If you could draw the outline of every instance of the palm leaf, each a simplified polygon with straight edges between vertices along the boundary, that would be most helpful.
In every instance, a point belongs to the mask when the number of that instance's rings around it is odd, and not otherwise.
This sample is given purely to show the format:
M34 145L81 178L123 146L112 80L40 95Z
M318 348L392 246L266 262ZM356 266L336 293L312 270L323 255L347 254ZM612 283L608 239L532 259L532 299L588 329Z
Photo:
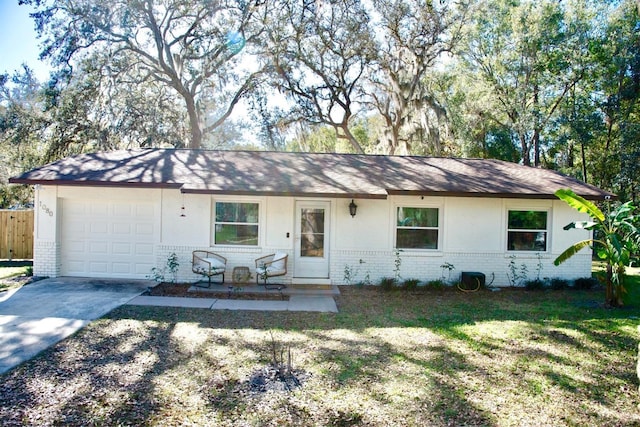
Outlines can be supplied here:
M582 213L587 213L591 217L601 222L605 220L605 216L601 210L593 203L576 194L571 189L560 189L555 192L555 195L560 199L564 201L570 206Z
M585 247L589 247L592 243L591 239L585 240L578 242L571 246L567 249L554 260L554 265L557 266L566 261Z

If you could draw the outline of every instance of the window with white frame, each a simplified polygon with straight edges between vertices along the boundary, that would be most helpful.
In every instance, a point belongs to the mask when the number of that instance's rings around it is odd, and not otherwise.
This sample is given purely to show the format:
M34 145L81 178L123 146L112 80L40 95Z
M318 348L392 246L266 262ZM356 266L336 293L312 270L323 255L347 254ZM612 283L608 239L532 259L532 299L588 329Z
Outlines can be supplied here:
M259 241L259 204L254 202L215 202L215 209L214 234L213 238L215 245L228 245L257 246Z
M406 207L397 207L396 238L396 248L403 249L423 249L434 250L438 249L439 241L439 209L427 207Z
M508 210L507 241L507 249L510 251L528 251L543 252L547 251L548 245L548 212L544 210Z

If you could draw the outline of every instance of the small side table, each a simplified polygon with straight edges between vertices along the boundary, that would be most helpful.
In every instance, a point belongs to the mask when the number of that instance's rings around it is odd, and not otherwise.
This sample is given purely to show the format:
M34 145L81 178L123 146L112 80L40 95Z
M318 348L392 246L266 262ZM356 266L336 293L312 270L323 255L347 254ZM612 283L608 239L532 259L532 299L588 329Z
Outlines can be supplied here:
M234 267L232 274L232 279L233 285L246 284L250 282L251 276L251 272L249 267L244 266Z

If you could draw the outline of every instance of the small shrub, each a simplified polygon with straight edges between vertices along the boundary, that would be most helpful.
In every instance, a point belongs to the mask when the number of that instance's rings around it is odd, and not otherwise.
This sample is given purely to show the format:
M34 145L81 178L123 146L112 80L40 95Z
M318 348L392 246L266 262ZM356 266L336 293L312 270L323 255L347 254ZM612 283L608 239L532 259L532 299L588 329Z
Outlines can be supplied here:
M171 274L173 283L177 283L177 275L179 267L179 263L178 258L175 252L170 254L167 260L164 268L153 267L150 274L146 276L148 279L153 280L157 282L164 282L167 271Z
M361 281L362 286L370 286L371 284L370 272L368 271L367 271L362 282Z
M31 277L33 276L33 266L28 266L26 270L26 276Z
M395 283L399 283L401 277L400 273L400 269L402 262L402 260L400 256L401 249L394 249L394 267Z
M544 281L540 279L536 279L532 280L528 280L524 282L524 285L527 290L540 290L544 289L546 285Z
M354 267L353 267L349 265L345 265L344 270L343 281L344 281L346 285L352 285L354 279L357 274L357 271L354 271Z
M417 279L405 279L403 283L403 289L408 290L416 290L418 286L419 282L419 280Z
M507 276L510 282L510 286L515 287L527 280L528 269L527 265L523 263L518 267L515 262L516 256L512 254L509 258L510 260L508 265L508 269Z
M429 289L436 290L442 289L446 287L446 283L441 279L437 279L429 281L425 284L425 288Z
M455 271L455 266L448 262L446 262L439 266L442 269L441 278L443 282L450 282L451 280L451 273L454 269ZM445 280L445 270L448 271L447 277Z
M574 286L576 289L585 290L591 289L597 285L597 280L593 278L589 277L584 277L586 278L580 278L575 280L574 282Z
M551 289L556 290L563 290L569 288L569 283L567 280L563 279L556 278L552 278L550 282L550 285Z
M384 290L386 291L390 291L396 288L396 280L393 278L391 278L386 277L381 279L380 283L380 287Z

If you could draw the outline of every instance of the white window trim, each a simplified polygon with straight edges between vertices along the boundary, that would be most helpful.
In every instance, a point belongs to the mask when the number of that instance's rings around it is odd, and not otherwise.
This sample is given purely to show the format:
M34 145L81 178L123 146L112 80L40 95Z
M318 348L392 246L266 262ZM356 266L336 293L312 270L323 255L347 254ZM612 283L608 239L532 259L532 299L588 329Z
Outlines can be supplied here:
M237 248L254 249L262 247L263 237L263 225L265 224L264 211L264 206L266 205L262 199L235 197L213 197L212 202L210 224L211 224L210 241L210 246L218 248ZM258 204L258 220L257 224L258 228L258 241L256 245L242 245L218 244L215 242L216 224L216 203ZM218 224L252 225L257 223L236 223L222 222Z
M506 206L504 216L504 236L503 241L505 252L511 256L512 255L520 254L526 256L538 253L543 254L549 254L551 251L552 227L552 207L533 206L525 205L520 206L516 205L512 205L510 206ZM547 222L545 231L547 236L546 241L546 250L510 250L508 246L509 233L510 231L521 232L539 232L543 230L539 229L509 229L509 211L526 211L547 212Z
M436 204L430 203L428 204L408 202L404 203L400 203L396 202L393 206L392 221L392 228L393 248L408 253L426 253L433 254L442 252L443 238L444 209L442 204ZM438 234L437 247L434 249L412 248L399 248L397 242L397 229L418 229L437 230ZM413 208L438 209L438 227L397 227L398 217L398 208Z

